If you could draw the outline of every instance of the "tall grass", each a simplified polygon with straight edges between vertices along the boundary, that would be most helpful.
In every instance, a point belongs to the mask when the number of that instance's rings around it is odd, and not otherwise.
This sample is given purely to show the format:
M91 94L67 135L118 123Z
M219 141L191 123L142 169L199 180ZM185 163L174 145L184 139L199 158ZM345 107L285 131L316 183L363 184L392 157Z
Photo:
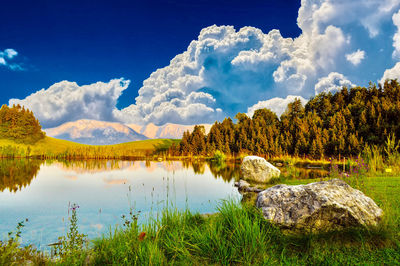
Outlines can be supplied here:
M142 157L148 157L157 154L165 153L168 148L174 143L176 143L180 140L166 139L152 139L140 141L136 141L112 145L87 145L49 137L45 137L44 139L38 141L34 144L30 145L16 142L8 139L0 139L0 158L23 158L27 157L46 158L69 159L118 159Z
M400 263L400 252L399 237L393 234L393 224L386 224L378 228L371 229L361 228L323 234L285 235L277 228L262 217L261 211L250 205L243 205L230 201L224 201L219 208L219 213L208 217L186 211L181 213L174 210L164 210L161 218L143 226L135 224L124 230L116 230L108 235L95 241L91 259L91 263L98 265L110 264L119 265L160 265L171 264L184 265L188 264L225 265L236 264L240 265L309 264L336 265L345 264L387 264Z
M49 262L49 258L44 254L36 249L31 245L20 247L21 241L21 231L25 224L29 220L25 220L18 223L15 230L8 233L8 238L4 241L0 241L0 265L24 265L28 263L35 265L44 265Z
M160 219L154 220L149 224L142 226L133 223L131 227L121 230L117 230L94 242L93 261L94 265L111 264L124 264L128 265L137 264L156 265L170 263L175 264L212 264L225 265L234 263L241 264L251 264L269 261L274 257L271 252L282 237L279 230L267 222L262 216L260 212L253 207L246 205L242 206L231 201L225 201L219 208L219 213L207 218L199 214L193 214L189 211L180 212L169 209L164 210ZM140 235L145 233L145 237L141 240Z

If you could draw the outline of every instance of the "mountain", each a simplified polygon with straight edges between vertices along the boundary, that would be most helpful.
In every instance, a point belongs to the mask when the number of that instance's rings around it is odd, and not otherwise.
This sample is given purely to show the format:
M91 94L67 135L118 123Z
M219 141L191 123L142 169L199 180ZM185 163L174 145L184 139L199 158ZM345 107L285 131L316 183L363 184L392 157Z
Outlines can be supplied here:
M44 130L48 136L60 139L68 140L84 144L99 145L115 144L139 140L149 139L145 136L140 134L130 127L127 126L120 123L91 120L84 119L65 123L57 127L45 129Z
M133 124L127 124L127 126L145 136L152 139L167 138L178 139L182 138L184 132L188 130L192 132L194 128L194 125L184 125L168 123L161 126L157 126L151 123L144 126ZM201 124L205 127L206 135L208 133L212 125L210 124Z

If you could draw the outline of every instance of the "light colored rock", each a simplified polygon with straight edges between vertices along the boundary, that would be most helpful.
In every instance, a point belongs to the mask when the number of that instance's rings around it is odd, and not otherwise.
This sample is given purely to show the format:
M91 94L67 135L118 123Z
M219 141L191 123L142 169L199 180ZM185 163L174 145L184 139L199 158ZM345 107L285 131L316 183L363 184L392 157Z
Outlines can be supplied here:
M292 231L304 231L313 232L339 230L349 227L360 226L376 226L382 217L383 212L372 199L364 195L361 191L354 189L342 180L336 179L313 183L305 185L287 186L289 185L277 185L267 189L259 193L257 199L256 206L262 209L264 217L282 228Z
M244 189L250 187L250 185L247 181L241 180L238 181L240 182L235 182L235 186L239 188L237 189Z
M268 182L275 177L279 177L280 173L280 170L268 162L263 158L256 156L248 156L243 159L241 166L242 175L244 179L250 180L258 182Z
M254 192L258 193L262 191L263 190L255 187L251 187L251 186L248 182L243 180L239 180L239 182L235 182L235 186L238 187L239 192Z

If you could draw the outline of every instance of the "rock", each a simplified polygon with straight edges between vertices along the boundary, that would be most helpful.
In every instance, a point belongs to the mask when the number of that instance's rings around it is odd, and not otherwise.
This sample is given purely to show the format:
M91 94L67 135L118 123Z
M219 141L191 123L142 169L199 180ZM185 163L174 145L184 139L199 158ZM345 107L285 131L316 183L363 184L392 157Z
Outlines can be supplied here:
M263 190L255 187L251 187L251 185L247 182L243 180L239 180L239 182L235 182L235 186L238 187L239 192L254 192L258 193L262 191Z
M283 165L283 164L278 162L279 163L274 164L278 167L282 167Z
M280 173L280 170L268 162L263 158L256 156L248 156L243 159L241 166L241 171L244 178L248 180L252 180L258 182L268 182L275 177L279 177Z
M283 185L277 185L260 192L257 197L256 206L262 208L263 216L284 229L292 231L302 231L314 232L339 230L350 227L363 226L376 226L382 218L383 212L372 199L364 195L361 191L354 189L342 180L336 179L313 183L305 185L297 185L293 186Z
M235 182L235 186L238 187L239 190L244 189L250 187L250 184L247 182L243 180L239 180L239 182Z
M245 189L245 192L252 192L259 193L263 191L264 190L254 187L249 187Z
M248 182L243 180L239 180L239 182L237 182L236 181L235 186L239 188L237 189L241 192L256 192L258 193L262 191L263 190L255 187L252 187Z

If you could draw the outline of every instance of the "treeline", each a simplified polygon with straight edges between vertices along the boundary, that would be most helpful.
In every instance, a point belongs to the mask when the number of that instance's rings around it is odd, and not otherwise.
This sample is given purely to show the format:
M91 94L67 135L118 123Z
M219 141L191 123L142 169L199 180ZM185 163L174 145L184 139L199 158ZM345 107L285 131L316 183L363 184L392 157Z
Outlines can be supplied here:
M0 138L13 140L20 143L32 144L45 137L45 133L41 130L41 126L39 122L30 110L24 108L19 105L14 105L11 108L6 105L3 105L0 110Z
M192 133L185 132L179 145L173 145L169 150L170 155L198 155L211 156L218 150L230 155L249 154L255 154L270 157L282 155L305 156L316 158L328 156L352 156L357 155L367 147L384 147L385 143L390 136L400 139L400 86L396 79L384 83L383 87L371 84L367 87L343 88L335 94L329 93L320 93L313 98L303 107L299 99L289 104L279 119L275 113L267 109L256 110L252 118L243 113L239 113L235 116L237 123L233 122L231 118L227 118L221 123L216 121L206 136L204 127L196 126Z

